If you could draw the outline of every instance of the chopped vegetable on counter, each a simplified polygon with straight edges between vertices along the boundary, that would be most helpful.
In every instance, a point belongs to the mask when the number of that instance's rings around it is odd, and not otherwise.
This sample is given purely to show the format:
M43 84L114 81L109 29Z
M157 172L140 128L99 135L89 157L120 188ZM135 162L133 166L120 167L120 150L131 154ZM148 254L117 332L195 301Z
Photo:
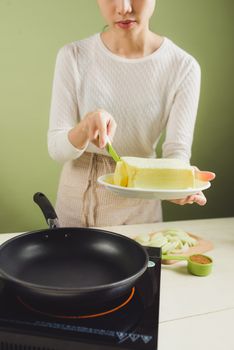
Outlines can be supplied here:
M191 247L197 245L197 240L189 235L188 233L179 229L168 229L158 232L153 232L146 234L141 234L134 238L139 243L144 246L155 247L160 247L162 250L162 254L174 254L183 253L187 251Z

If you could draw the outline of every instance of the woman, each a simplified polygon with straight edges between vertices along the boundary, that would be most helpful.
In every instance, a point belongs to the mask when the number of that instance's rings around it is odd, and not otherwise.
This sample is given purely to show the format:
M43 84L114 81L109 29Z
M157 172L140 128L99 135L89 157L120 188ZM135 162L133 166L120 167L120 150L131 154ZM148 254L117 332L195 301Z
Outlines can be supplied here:
M149 29L149 21L155 9L155 0L97 0L102 15L107 23L108 28L105 32L96 34L90 37L64 46L58 53L55 70L48 138L49 153L53 159L64 163L57 196L56 210L62 226L101 226L162 221L161 205L160 201L121 198L113 194L97 184L97 178L101 175L114 171L115 165L112 159L105 153L106 135L113 141L113 145L121 156L155 157L155 148L162 132L166 129L166 137L163 146L163 157L182 159L189 163L195 121L198 105L200 85L200 66L193 57L177 46L169 39L154 33ZM206 200L202 192L184 199L175 201L175 203L182 204L195 202L200 205L204 205ZM211 173L205 173L206 180L211 180L215 175Z

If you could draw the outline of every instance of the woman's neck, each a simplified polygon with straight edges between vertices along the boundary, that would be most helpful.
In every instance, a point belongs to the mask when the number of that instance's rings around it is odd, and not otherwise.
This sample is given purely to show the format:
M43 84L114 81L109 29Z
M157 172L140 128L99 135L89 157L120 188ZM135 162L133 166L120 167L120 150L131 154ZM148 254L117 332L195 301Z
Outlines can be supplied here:
M120 56L127 58L139 58L150 55L160 47L162 43L163 39L162 37L154 33L147 29L143 31L139 32L133 31L135 32L120 33L113 29L109 29L108 31L102 33L101 36L103 42L108 49L113 53Z

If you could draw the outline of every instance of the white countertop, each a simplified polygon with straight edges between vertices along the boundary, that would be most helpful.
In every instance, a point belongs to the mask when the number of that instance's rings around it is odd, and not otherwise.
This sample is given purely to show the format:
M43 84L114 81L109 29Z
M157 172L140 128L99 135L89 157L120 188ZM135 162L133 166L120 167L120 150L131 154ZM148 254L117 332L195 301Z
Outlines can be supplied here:
M159 338L159 346L158 350L168 350L172 347L176 350L234 350L234 270L233 266L234 256L234 218L222 218L220 219L211 219L186 221L168 222L153 224L119 226L105 227L105 229L130 236L136 233L146 233L159 230L162 228L180 228L195 234L205 239L212 241L214 245L214 249L207 254L214 259L214 265L212 274L206 277L197 277L187 273L186 262L183 261L169 266L162 265L161 284L160 313ZM0 244L12 237L20 233L12 234L0 234Z

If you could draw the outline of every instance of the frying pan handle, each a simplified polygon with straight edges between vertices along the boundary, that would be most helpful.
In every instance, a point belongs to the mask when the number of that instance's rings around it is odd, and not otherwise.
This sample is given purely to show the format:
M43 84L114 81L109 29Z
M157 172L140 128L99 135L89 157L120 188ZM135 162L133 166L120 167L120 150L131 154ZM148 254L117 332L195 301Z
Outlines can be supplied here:
M59 226L58 218L56 213L52 205L48 199L43 193L39 192L38 192L34 194L33 199L35 203L39 206L42 211L47 223L51 229L54 228L58 228Z

